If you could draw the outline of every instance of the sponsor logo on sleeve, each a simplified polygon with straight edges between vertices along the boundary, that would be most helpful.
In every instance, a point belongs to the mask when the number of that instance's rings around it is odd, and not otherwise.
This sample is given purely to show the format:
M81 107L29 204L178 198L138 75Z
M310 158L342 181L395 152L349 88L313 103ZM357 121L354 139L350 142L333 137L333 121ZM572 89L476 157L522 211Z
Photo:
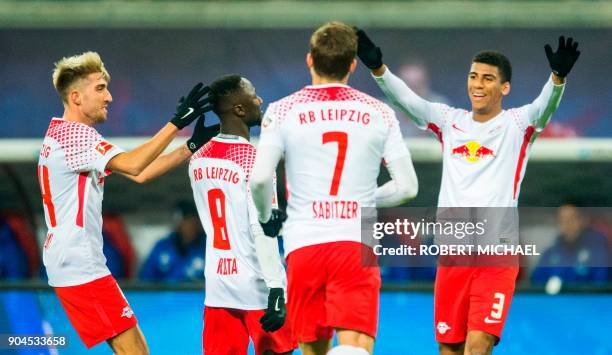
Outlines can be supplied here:
M272 123L272 121L271 117L267 116L263 118L262 127L263 128L265 129L270 127Z
M107 152L114 148L115 147L111 144L105 141L101 141L95 148L100 154L104 156Z

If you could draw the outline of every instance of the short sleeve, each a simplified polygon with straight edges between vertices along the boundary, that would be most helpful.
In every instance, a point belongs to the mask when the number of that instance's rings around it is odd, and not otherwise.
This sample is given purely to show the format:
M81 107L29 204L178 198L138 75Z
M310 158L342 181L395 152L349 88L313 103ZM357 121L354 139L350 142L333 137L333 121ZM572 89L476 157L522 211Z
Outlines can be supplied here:
M124 151L108 142L94 129L81 124L73 123L68 123L60 127L61 131L57 135L57 139L65 153L66 164L72 170L76 172L96 171L105 176L105 171L106 165L110 159Z
M91 154L92 158L91 164L94 170L102 174L105 174L107 163L114 157L124 151L121 148L117 147L103 139L96 143Z

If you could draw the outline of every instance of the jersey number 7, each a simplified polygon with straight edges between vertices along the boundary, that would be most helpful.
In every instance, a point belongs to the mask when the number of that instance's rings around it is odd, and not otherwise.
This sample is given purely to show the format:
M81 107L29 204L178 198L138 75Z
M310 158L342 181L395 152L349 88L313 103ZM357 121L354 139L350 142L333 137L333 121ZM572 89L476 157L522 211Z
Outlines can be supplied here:
M346 132L334 131L330 131L332 132L327 132L322 135L322 143L325 144L332 142L338 142L338 155L337 155L335 167L329 194L332 196L337 196L344 166L346 156L348 141L348 135Z

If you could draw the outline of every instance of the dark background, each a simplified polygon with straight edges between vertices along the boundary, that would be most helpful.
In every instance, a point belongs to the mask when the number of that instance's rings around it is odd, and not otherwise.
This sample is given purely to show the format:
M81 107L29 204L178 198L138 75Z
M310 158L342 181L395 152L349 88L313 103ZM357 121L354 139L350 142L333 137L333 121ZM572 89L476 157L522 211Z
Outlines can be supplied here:
M54 62L63 57L93 50L100 54L112 78L110 88L114 101L111 105L108 122L98 128L104 136L147 136L155 133L174 111L177 99L188 91L196 81L210 82L222 74L237 73L251 79L264 101L263 109L270 103L308 84L311 80L305 64L308 40L313 29L106 29L0 29L0 138L43 138L50 116L61 116L63 110L59 99L52 86L51 74ZM505 108L524 105L532 101L539 93L550 72L543 48L547 42L556 47L558 34L572 35L578 40L583 53L571 74L560 107L553 117L554 122L572 127L578 135L592 137L612 137L612 124L608 114L612 109L612 94L607 73L612 72L611 49L607 44L612 36L612 29L448 29L370 29L369 34L383 50L385 62L394 70L407 61L421 60L428 67L432 89L448 98L451 105L470 108L466 92L466 79L472 56L482 49L497 49L506 54L512 62L514 70L511 93L505 100ZM349 84L378 98L383 95L361 64Z

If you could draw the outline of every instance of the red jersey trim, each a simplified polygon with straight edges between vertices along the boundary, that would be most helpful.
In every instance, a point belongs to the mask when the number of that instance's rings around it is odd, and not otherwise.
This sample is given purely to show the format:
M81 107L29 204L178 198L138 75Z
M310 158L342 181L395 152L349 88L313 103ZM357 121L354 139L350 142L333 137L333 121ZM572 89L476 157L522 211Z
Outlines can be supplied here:
M76 220L76 225L83 228L84 224L83 221L84 199L86 184L89 173L87 172L83 172L79 174L78 181L78 210Z
M435 134L440 142L441 143L443 143L442 131L441 130L437 125L433 123L429 123L427 127L430 130Z
M55 227L57 225L54 206L50 186L49 175L47 166L43 165L38 165L38 176L41 193L43 200L43 204L47 207L47 211L49 216L51 227Z
M515 174L513 190L513 199L516 200L518 185L521 177L521 173L526 155L526 152L529 144L532 137L535 132L535 127L530 125L529 125L525 132L524 138L519 155L519 157Z
M286 201L288 201L290 197L290 192L287 183L287 176L285 171L284 178L285 193L285 197Z

